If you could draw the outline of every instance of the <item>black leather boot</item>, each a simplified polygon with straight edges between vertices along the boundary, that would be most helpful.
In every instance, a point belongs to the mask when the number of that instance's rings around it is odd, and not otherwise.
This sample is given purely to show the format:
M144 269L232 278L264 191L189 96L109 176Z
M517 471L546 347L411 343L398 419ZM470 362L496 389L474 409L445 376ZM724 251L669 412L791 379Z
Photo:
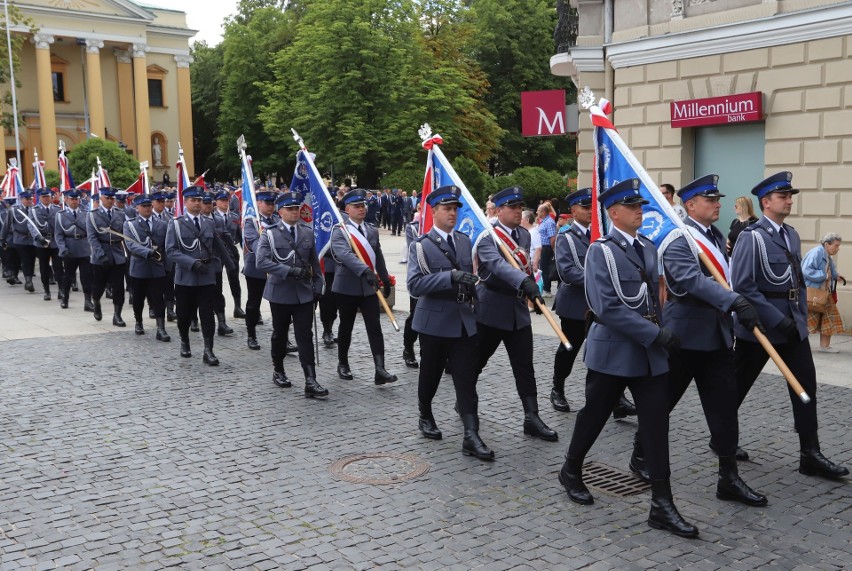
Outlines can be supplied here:
M62 287L59 287L57 292L57 296L60 301L66 297L66 296L61 288Z
M524 434L540 438L546 441L558 441L558 434L547 426L538 415L537 396L529 396L522 398L523 407L525 412L523 427Z
M113 295L112 289L111 285L107 284L104 291L104 296L108 299L112 299Z
M696 538L699 534L697 527L685 521L674 506L669 479L651 480L652 499L648 522L649 526L655 529L667 530L676 535L687 538Z
M25 287L24 289L29 292L34 292L35 290L33 282L33 276L25 276Z
M402 356L406 367L418 369L419 365L414 352L413 348L404 348Z
M636 416L637 414L635 406L632 402L628 400L624 393L623 393L613 411L613 419L619 419L624 418L627 416Z
M144 325L142 321L136 321L134 331L136 335L143 335L145 334Z
M382 385L388 383L392 383L398 380L397 375L392 375L387 371L385 370L384 359L384 355L374 355L375 372L374 381L376 385Z
M304 365L303 369L305 376L305 397L308 398L325 397L330 393L316 381L316 373L315 366L311 365Z
M122 306L114 305L113 325L119 327L126 327L126 324L122 318L121 314L122 310Z
M335 343L334 337L332 331L329 329L324 329L323 331L322 338L325 348L334 347Z
M69 306L69 297L68 292L63 292L63 294L60 298L60 307L63 309L67 309Z
M101 305L99 300L95 300L93 306L94 317L97 321L101 321L102 319L102 314Z
M566 456L566 459L559 473L558 477L559 481L565 489L570 499L574 502L583 505L591 505L595 502L593 497L584 483L582 477L582 469L583 459L577 459Z
M289 380L283 368L283 365L277 365L273 373L273 383L277 386L283 388L288 388L292 386L292 384Z
M286 354L288 355L293 354L291 355L296 355L298 354L298 350L297 346L292 343L289 338L286 341Z
M87 312L94 312L95 308L94 304L92 300L91 295L84 295L84 311Z
M79 286L77 280L75 279L71 285L71 291L76 292L80 291L79 290Z
M799 433L800 447L800 463L799 472L806 475L815 475L830 479L837 479L849 475L849 470L845 467L836 464L826 458L821 452L817 432L805 434Z
M742 503L749 506L759 507L766 506L768 502L766 496L759 494L750 488L741 478L738 474L737 463L735 456L719 456L719 476L717 486L716 497L722 500L735 501Z
M154 308L149 308L148 315L150 319L156 319L156 315L153 309Z
M748 461L749 457L748 453L738 446L736 449L735 456L736 460L741 461ZM709 442L709 447L714 454L719 455L718 450L712 438Z
M641 443L638 431L634 435L634 442L633 451L629 463L629 469L632 472L643 481L650 483L651 479L647 468Z
M250 336L248 337L247 338L247 345L249 349L254 350L260 350L260 346L255 336Z
M168 301L166 304L166 318L168 322L172 322L176 321L177 317L174 309L175 307L175 301Z
M180 356L184 358L189 358L192 356L190 347L189 338L187 337L181 337L180 346Z
M234 309L232 314L234 319L245 319L246 315L244 311L241 307L241 302L239 298L234 298Z
M337 372L339 377L344 380L353 380L354 376L352 375L350 367L348 361L339 361L337 368Z
M52 297L51 292L49 287L45 287L44 289L44 293L43 300L46 301L51 301Z
M419 420L418 422L419 428L424 437L431 439L438 440L442 439L442 433L438 428L433 415L431 407L431 403L425 403L422 401L418 401L419 407Z
M570 412L570 406L564 394L564 378L560 381L554 380L553 387L550 394L550 402L555 410L563 412Z
M219 361L213 351L213 337L208 337L204 339L203 362L210 366L219 366Z
M165 319L162 317L156 317L156 340L164 342L170 342L170 335L166 332L165 327Z
M226 321L226 317L224 312L220 312L216 313L217 322L218 322L217 332L219 336L224 336L229 335L234 333L234 330L227 325Z
M463 455L469 456L473 456L481 460L494 460L494 452L485 445L478 433L478 419L476 413L468 413L461 416L462 421L464 428L464 435L462 449Z
M194 318L192 319L191 320L190 327L190 331L195 332L199 332L200 330L198 319L199 318Z

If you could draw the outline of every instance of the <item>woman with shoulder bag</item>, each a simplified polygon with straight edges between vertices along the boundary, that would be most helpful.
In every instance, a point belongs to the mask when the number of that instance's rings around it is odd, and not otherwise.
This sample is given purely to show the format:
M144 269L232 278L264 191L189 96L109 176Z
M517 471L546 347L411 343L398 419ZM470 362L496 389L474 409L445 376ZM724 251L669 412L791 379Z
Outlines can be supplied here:
M802 262L802 270L808 291L808 328L811 333L820 333L820 341L819 352L836 353L840 351L830 345L832 335L845 332L844 327L836 305L836 286L839 279L845 287L846 281L843 276L838 275L832 256L836 255L839 250L842 240L840 235L835 233L829 233L820 241L820 245L816 246L806 254ZM827 298L824 304L820 303L823 298Z

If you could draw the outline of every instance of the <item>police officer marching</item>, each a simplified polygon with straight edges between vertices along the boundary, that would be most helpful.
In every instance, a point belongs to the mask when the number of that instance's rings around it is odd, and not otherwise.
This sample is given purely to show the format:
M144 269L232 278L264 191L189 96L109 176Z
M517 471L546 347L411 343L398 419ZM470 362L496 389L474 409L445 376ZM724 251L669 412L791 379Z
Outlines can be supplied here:
M261 235L255 254L257 269L266 272L267 278L263 296L269 301L272 313L273 329L271 340L271 352L273 364L273 382L280 387L290 387L291 383L284 369L284 359L287 353L287 342L289 326L292 319L300 363L305 376L305 396L309 398L328 396L328 391L317 382L314 348L312 341L312 321L315 303L322 294L323 280L315 245L312 227L300 221L301 194L288 191L280 194L276 200L280 221Z
M236 246L240 241L240 219L239 215L229 210L229 204L230 196L226 190L222 189L215 194L216 207L213 213L223 230L221 237L236 267L226 272L228 278L230 291L234 302L233 317L237 319L245 319L245 314L242 308L240 279L239 278L239 252ZM224 297L222 303L224 304Z
M223 293L223 280L224 264L218 253L213 253L212 269L215 276L217 293L214 306L216 319L218 324L217 329L218 335L223 336L234 334L234 330L227 325L225 310L225 299ZM213 225L215 233L228 252L233 268L237 267L238 262L234 261L227 247L226 243L231 240L231 236L228 232L225 221L220 217L212 215L215 209L214 202L215 198L213 192L205 191L202 197L202 217L210 221Z
M35 268L36 250L36 244L45 249L50 243L41 234L32 219L33 213L33 196L31 191L24 190L17 195L21 203L11 206L8 213L4 239L16 252L24 275L24 289L32 294L35 290L33 282Z
M376 292L379 278L383 283L383 294L387 297L390 292L389 277L380 244L378 230L364 220L366 213L366 191L355 188L346 193L342 200L348 218L345 231L338 225L332 230L331 251L337 263L333 288L337 301L340 317L338 332L338 374L341 379L353 380L348 358L352 332L357 312L361 311L375 365L374 383L378 385L395 382L398 378L385 369L385 347L379 319L380 309ZM362 253L363 261L353 252L349 236Z
M791 210L794 195L800 192L792 186L792 172L780 172L760 182L751 191L758 199L763 215L760 220L744 229L733 252L731 279L732 288L746 298L756 309L767 332L767 337L810 397L809 403L803 403L792 390L788 390L793 409L794 423L800 442L799 473L835 479L849 475L848 468L836 464L822 454L819 443L816 401L816 373L808 337L806 287L801 270L801 241L796 230L784 222ZM756 340L747 321L738 317L735 327L736 338L735 363L740 406L768 359L767 353Z
M505 345L515 380L516 389L524 410L523 430L525 434L549 441L558 441L558 434L546 425L538 415L537 390L533 362L533 340L530 314L524 296L533 302L542 300L538 286L531 274L532 269L529 254L531 239L529 232L520 225L523 205L523 188L515 186L501 190L492 199L497 209L497 221L494 225L494 232L512 254L522 269L518 269L510 264L490 236L481 240L476 252L478 260L478 276L482 279L477 288L476 318L479 343L477 371L478 377L501 342Z
M572 437L559 478L571 501L584 505L594 504L594 499L582 479L583 462L625 389L629 387L635 400L652 489L651 507L648 522L652 528L668 530L679 536L693 538L698 536L698 529L684 520L675 507L671 493L668 442L669 423L667 382L669 353L679 348L679 339L660 324L658 263L656 249L651 241L636 233L642 225L642 205L647 203L639 192L639 179L627 179L605 190L599 197L612 222L612 228L606 236L590 245L585 261L587 301L595 319L588 332L584 359L587 369L585 406L578 412Z
M418 336L418 332L413 328L413 320L416 313L417 298L410 294L409 301L409 314L404 322L403 339L403 345L404 349L402 355L405 365L410 368L418 368L419 366L415 353L414 344L417 340ZM405 230L406 246L403 254L405 263L408 263L408 253L412 243L418 238L420 231L420 220L405 223Z
M55 216L61 209L52 203L52 193L51 188L37 188L38 203L32 210L31 219L41 234L49 243L44 246L36 245L36 257L39 263L39 270L44 292L44 301L50 301L52 297L50 287L51 283L61 283L62 273L62 264L54 236ZM60 288L58 295L61 299L62 293Z
M111 285L114 306L113 325L120 327L126 327L121 315L125 299L124 274L126 259L122 238L109 231L122 233L125 220L124 211L114 208L115 189L103 186L100 190L100 207L88 213L87 222L87 235L92 252L91 259L93 279L94 318L99 321L103 318L100 301L108 284Z
M87 236L87 215L80 207L81 192L77 189L69 189L64 192L65 202L65 208L56 214L54 222L54 234L60 257L63 261L63 273L60 285L60 307L66 309L69 305L69 295L78 269L83 290L84 298L84 311L94 312L94 306L92 299L92 275L90 262L91 248Z
M167 321L172 322L176 321L174 289L174 265L173 261L166 259L164 263L165 276L164 285L164 302ZM165 223L169 223L173 219L173 215L165 209L165 200L168 193L161 190L151 194L152 202L152 217Z
M152 198L148 195L139 195L133 201L138 215L124 223L124 234L133 240L126 240L125 244L130 255L129 278L134 294L132 304L135 321L135 334L140 335L145 334L142 313L146 298L156 320L156 339L165 342L171 341L165 329L165 311L163 293L166 274L164 263L165 259L165 242L168 224L152 216Z
M260 233L254 221L247 220L243 228L244 246L244 252L243 273L246 279L247 291L247 299L245 309L245 321L247 332L247 345L250 350L260 350L256 334L256 327L260 321L260 308L266 283L267 273L256 268L256 261L255 250L260 237ZM263 191L256 193L258 217L257 223L262 231L275 225L280 220L275 210L275 192Z
M669 355L668 402L669 411L673 410L694 378L710 431L714 450L720 456L716 494L719 499L736 501L751 506L765 506L768 499L747 486L738 474L736 454L738 436L737 395L733 351L733 322L729 312L734 311L750 330L760 325L757 313L744 297L718 283L698 259L697 247L703 248L724 268L727 264L724 235L712 224L719 219L721 193L717 189L718 175L707 175L690 183L677 192L688 214L685 220L686 230L674 230L661 245L660 256L664 272L663 277L669 293L664 312L664 323L681 342L681 349ZM630 468L644 479L650 478L644 467L641 440L637 433Z
M418 308L411 326L420 336L422 360L418 383L419 429L426 438L441 439L442 435L432 414L432 401L437 391L445 365L449 362L456 394L457 408L464 426L462 453L486 460L494 459L494 454L479 437L476 386L477 362L470 357L476 353L477 341L477 325L473 307L478 279L474 273L470 240L463 232L454 231L461 192L458 187L450 185L436 189L428 195L427 200L432 209L433 226L429 232L416 238L409 249L407 287L412 296L418 298Z

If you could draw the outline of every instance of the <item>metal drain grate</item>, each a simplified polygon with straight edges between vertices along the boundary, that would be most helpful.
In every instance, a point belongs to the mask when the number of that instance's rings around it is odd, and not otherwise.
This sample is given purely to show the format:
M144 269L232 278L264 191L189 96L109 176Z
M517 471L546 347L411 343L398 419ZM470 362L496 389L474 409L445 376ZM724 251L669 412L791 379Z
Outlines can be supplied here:
M583 480L586 485L602 492L620 497L627 497L646 492L651 488L650 484L643 481L631 473L616 469L606 465L594 462L590 462L583 465Z
M361 483L377 485L383 485L401 483L418 477L429 471L431 465L414 455L378 452L380 453L364 453L348 456L335 461L329 468L333 476L337 479L353 483Z

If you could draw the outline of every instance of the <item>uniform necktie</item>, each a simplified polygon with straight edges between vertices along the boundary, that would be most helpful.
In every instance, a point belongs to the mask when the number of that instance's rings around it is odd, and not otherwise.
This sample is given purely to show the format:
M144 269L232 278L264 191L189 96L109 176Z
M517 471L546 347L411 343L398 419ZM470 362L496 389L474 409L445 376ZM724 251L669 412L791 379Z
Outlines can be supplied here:
M585 237L588 239L590 239L590 229L587 229L585 232Z
M291 226L289 230L292 242L295 242L295 227L293 227Z
M786 231L784 227L782 226L781 225L779 232L779 233L781 237L784 241L785 247L788 251L790 250L790 246L788 236Z
M108 218L108 219L111 223L112 212L111 210L107 210Z
M718 244L716 241L714 233L713 233L711 228L708 228L705 233L707 237L711 244L718 248Z
M73 212L72 210L73 217L76 222L77 217L77 213L75 209Z
M151 227L150 220L146 219L145 220L146 226L149 234L150 232L151 234Z
M511 236L514 242L515 241L517 244L519 240L519 234L517 228L516 228L511 231Z
M451 234L448 234L447 238L447 242L449 247L454 255L456 254L456 250L453 239Z
M366 239L366 236L361 225L358 225L357 228L360 234L361 233Z
M644 256L643 247L638 239L634 239L633 244L634 249L638 255L642 269L645 267L644 260Z
M197 217L195 218L194 219L194 223L196 228L199 232L201 231L199 219Z

